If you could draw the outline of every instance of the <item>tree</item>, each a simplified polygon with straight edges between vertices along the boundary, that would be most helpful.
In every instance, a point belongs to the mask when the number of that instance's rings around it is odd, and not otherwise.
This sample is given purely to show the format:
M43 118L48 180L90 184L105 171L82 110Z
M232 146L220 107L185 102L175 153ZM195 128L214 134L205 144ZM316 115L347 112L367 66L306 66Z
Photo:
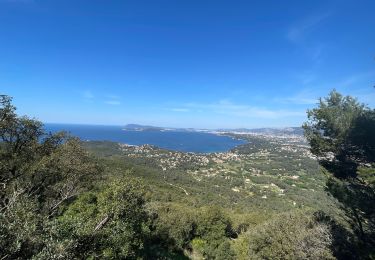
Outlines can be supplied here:
M333 90L326 99L320 99L318 107L307 111L308 121L303 126L305 131L305 135L310 144L312 153L319 157L320 162L331 169L339 176L344 177L355 176L357 163L362 159L355 155L363 154L363 147L357 143L350 136L353 132L353 125L369 110L364 105L359 103L356 99L349 96L344 97L339 93ZM367 132L362 134L366 134L371 135Z
M227 254L232 255L228 241L230 238L235 236L230 219L219 207L215 206L211 206L203 209L200 213L198 217L196 232L196 236L199 240L195 240L195 244L199 244L198 248L195 248L206 257L210 259L222 259L224 249L227 249ZM193 244L193 250L194 248L194 242Z
M144 207L144 189L142 185L138 180L126 179L120 179L111 183L101 191L99 193L89 192L83 194L72 204L69 207L63 215L57 218L53 225L51 232L47 234L46 239L52 237L53 239L46 243L47 245L38 256L39 258L53 259L59 257L68 259L73 258L125 259L135 259L143 255L144 245L148 232L148 216Z
M334 259L331 249L332 242L332 238L329 225L319 217L317 213L313 214L306 214L306 212L296 212L279 214L268 221L253 228L240 237L240 241L242 248L238 259Z
M311 152L317 156L321 165L332 175L327 181L327 190L342 203L344 209L352 220L351 224L359 239L358 246L361 255L365 257L375 253L373 249L374 244L375 210L373 206L375 201L374 180L375 144L375 111L358 102L356 99L349 96L343 96L334 90L325 98L320 100L318 107L308 111L308 120L303 126L305 131L305 135L311 146Z
M10 97L1 94L0 99L0 232L0 259L30 258L44 246L42 235L48 228L48 224L63 204L77 195L88 186L85 180L100 173L100 168L97 164L82 147L79 140L68 136L64 133L51 134L46 133L41 122L24 116L18 116L15 108Z

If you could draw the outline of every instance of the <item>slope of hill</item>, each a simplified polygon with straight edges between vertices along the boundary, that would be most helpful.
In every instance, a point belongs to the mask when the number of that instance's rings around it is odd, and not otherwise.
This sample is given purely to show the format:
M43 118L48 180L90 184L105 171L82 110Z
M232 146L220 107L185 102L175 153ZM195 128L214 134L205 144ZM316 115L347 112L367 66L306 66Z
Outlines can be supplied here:
M242 253L247 252L243 247L249 239L248 234L260 228L271 220L279 219L280 214L297 214L300 220L318 211L331 216L337 216L340 222L342 214L335 200L328 196L325 191L325 177L322 173L316 160L309 152L309 147L292 139L247 135L243 135L239 138L245 138L250 142L225 153L197 154L163 150L156 147L147 145L139 146L129 146L115 143L103 142L89 142L85 143L86 148L93 154L101 159L108 168L107 173L110 179L118 172L132 169L131 175L141 179L148 186L148 209L158 217L158 222L166 236L171 237L177 244L172 243L174 248L185 251L185 255L194 258L200 254L208 255L204 251L214 243L189 234L197 234L194 227L199 222L198 218L200 214L206 214L207 207L214 207L220 211L221 217L228 218L233 233L217 237L222 241L230 242L234 254L241 259L246 259L247 256L240 257ZM203 249L199 244L204 243ZM298 221L293 223L298 226Z

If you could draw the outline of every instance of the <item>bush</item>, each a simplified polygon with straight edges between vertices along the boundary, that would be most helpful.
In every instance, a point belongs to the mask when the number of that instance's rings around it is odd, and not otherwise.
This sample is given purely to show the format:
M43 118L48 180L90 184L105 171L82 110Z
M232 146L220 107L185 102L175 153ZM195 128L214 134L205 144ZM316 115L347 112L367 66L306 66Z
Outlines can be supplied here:
M247 245L247 257L251 259L334 259L330 249L332 242L329 225L319 221L311 214L304 214L300 212L290 213L281 214L267 222L252 229L246 234L242 243Z
M57 252L65 258L69 258L74 257L114 259L131 258L136 258L142 255L144 243L148 234L148 216L144 210L143 189L142 185L136 180L124 180L112 182L106 189L98 193L86 193L82 195L67 209L65 213L54 222L50 236L54 238L51 243L46 243L47 246L40 255L49 258L56 258Z

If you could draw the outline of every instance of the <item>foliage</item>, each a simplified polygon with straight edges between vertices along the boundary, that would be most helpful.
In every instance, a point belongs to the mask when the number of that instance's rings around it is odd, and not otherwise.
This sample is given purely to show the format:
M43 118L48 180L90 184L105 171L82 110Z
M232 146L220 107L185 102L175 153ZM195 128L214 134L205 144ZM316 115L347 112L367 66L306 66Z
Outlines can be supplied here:
M106 165L105 173L110 180L126 169L132 168L131 175L142 178L142 182L150 187L147 191L147 210L152 219L151 237L149 242L145 247L153 258L166 257L163 250L170 252L183 252L188 256L195 259L235 258L242 252L244 247L239 247L237 241L241 240L243 233L258 226L272 218L276 213L289 211L299 207L322 209L333 214L340 214L336 206L324 191L323 186L325 179L324 175L319 171L318 164L312 159L306 158L300 153L290 154L280 151L283 143L278 144L262 141L256 149L263 151L265 146L270 150L269 161L259 157L250 157L246 160L236 161L229 163L210 163L208 167L221 167L228 170L227 175L211 177L197 181L184 169L184 165L165 172L158 168L158 162L155 158L161 155L166 155L176 157L184 157L181 153L170 154L164 150L150 149L150 153L134 158L135 153L129 151L133 148L126 149L116 144L108 142L89 142L84 145ZM285 196L272 196L273 191L266 192L268 199L262 199L264 185L268 185L278 193L279 187L285 190ZM238 185L255 193L257 195L250 195L246 192L234 192L231 185ZM263 169L264 173L256 175L251 172L243 171L257 167ZM248 177L251 181L248 187L243 181ZM297 180L290 179L291 175L299 175ZM188 191L188 196L178 187L182 187ZM282 172L273 170L273 168L283 168ZM214 155L207 154L207 159ZM304 214L313 214L308 211ZM230 175L230 179L224 178Z
M29 258L44 247L43 234L48 228L48 221L67 203L83 190L89 187L87 180L99 173L100 169L96 163L81 146L79 140L67 136L63 133L51 134L45 133L41 123L33 119L17 116L15 108L11 103L11 98L4 96L0 96L0 227L1 231L0 248L0 258Z
M326 186L334 196L344 205L343 210L351 217L350 228L343 219L338 204L325 193L323 185L325 178L303 142L298 141L295 146L279 140L248 136L235 136L248 139L249 143L238 147L230 153L219 155L212 154L200 155L163 150L148 146L140 149L107 142L83 142L64 133L51 134L45 132L41 123L33 119L18 116L8 96L0 96L0 259L185 259L189 257L195 259L329 259L333 258L346 259L370 256L369 243L370 233L374 228L371 207L374 183L374 169L371 165L373 149L371 138L373 112L351 98L345 98L336 93L331 101L322 101L322 110L317 109L312 112L305 129L312 134L309 140L317 144L313 148L324 162L329 154L334 154L333 162L341 167L352 164L357 171L355 180L348 174L330 178ZM334 119L338 122L316 125L320 120ZM325 127L332 127L328 135L324 134ZM361 233L366 234L361 240Z
M315 219L313 215L299 212L293 213L286 213L278 215L265 223L254 228L248 231L240 241L243 247L238 258L249 259L334 259L330 248L332 241L330 230L328 225Z
M332 176L328 178L326 187L331 194L342 203L343 208L349 217L352 228L357 236L357 241L354 241L357 254L364 258L367 258L375 254L373 247L375 240L374 226L375 220L375 211L373 206L375 201L374 178L374 168L370 166L375 162L375 111L368 108L363 104L358 103L357 100L349 96L345 97L333 90L326 99L321 99L318 107L308 111L308 117L309 121L304 124L305 134L311 146L311 151L320 158L320 163Z
M191 241L195 235L197 223L197 216L196 212L188 207L181 205L175 205L171 204L165 205L154 205L150 204L148 210L153 212L155 217L154 225L155 225L156 232L162 240L167 242L169 247L173 247L176 249L181 249L188 248Z
M148 235L148 216L144 209L143 188L139 181L126 179L114 182L102 191L98 193L94 193L90 192L83 194L65 211L63 215L57 218L53 224L55 226L49 236L53 238L54 243L48 245L39 256L46 258L55 258L60 248L65 248L63 252L63 257L112 259L127 258L135 258L141 255L143 250L145 237Z
M310 144L312 153L319 156L321 163L335 173L339 177L352 177L356 175L356 170L358 163L364 163L374 161L375 149L375 138L373 134L375 129L375 112L369 109L355 99L349 96L343 96L339 93L333 90L326 99L320 99L318 107L308 111L308 120L303 126L305 131L305 135Z
M360 167L358 170L358 176L361 180L374 189L375 187L375 165L371 167Z
M234 233L232 229L231 221L228 216L226 216L220 208L214 207L209 207L202 210L199 215L196 233L196 236L200 238L205 242L202 246L202 253L205 257L210 258L220 258L227 253L231 256L231 250L228 243L228 239L232 236L234 236Z
M224 256L233 256L233 252L230 246L229 241L230 236L236 236L232 230L230 218L218 207L205 207L192 209L188 207L175 204L168 204L170 205L160 206L155 205L150 210L156 213L157 217L155 221L156 229L156 233L163 241L167 242L169 247L178 250L186 250L191 251L196 255L211 259L230 259Z

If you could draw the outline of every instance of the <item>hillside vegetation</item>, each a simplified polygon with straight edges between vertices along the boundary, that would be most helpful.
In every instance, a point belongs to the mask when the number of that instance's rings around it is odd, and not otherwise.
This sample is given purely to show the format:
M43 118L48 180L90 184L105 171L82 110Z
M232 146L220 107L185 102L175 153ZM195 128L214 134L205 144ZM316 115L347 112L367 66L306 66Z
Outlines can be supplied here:
M308 112L308 120L304 126L307 140L299 136L256 135L248 134L234 135L249 142L225 153L200 154L171 151L147 145L133 146L109 142L83 142L64 133L51 134L45 132L42 124L36 120L17 115L10 96L0 96L0 259L296 259L374 259L374 154L375 112L349 97L344 97L334 91L326 99L322 99L318 107Z

